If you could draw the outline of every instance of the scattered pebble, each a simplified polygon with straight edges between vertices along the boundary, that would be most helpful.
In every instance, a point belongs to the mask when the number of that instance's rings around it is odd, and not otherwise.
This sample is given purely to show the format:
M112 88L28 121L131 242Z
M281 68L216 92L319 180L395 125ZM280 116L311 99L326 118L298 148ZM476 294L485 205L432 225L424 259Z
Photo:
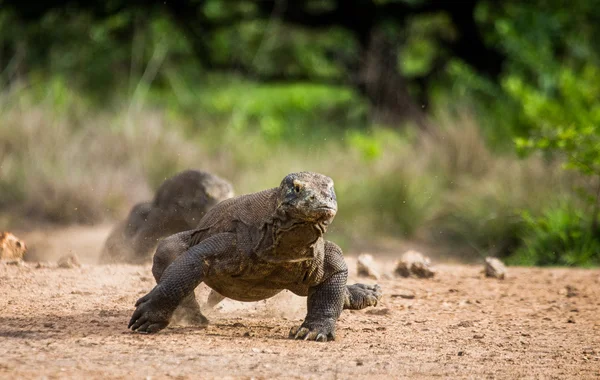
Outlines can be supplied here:
M574 286L568 285L565 287L566 291L566 296L569 298L578 296L579 292L578 291Z
M413 291L409 290L403 290L405 289L401 290L398 293L394 294L391 295L392 298L398 298L409 299L413 299L415 298L415 294Z
M15 236L15 235L9 232L0 232L0 260L9 261L21 261L26 253L27 249L26 243Z
M431 266L431 259L416 251L410 250L403 254L395 266L395 274L402 277L409 277L411 276L419 278L432 278L435 274L435 270Z
M474 325L475 324L471 321L461 321L455 326L460 327L473 327Z
M485 267L484 269L486 277L501 279L504 279L507 271L505 266L502 261L497 258L493 257L485 257Z
M57 262L58 267L60 268L64 268L68 269L77 268L81 267L81 264L77 255L73 253L69 254L61 257Z
M380 279L380 275L374 266L374 257L370 254L362 254L358 256L357 263L357 271L359 277L365 277L370 278L376 280Z
M386 308L373 308L371 309L370 309L365 312L366 314L375 315L387 315L391 313L390 309Z

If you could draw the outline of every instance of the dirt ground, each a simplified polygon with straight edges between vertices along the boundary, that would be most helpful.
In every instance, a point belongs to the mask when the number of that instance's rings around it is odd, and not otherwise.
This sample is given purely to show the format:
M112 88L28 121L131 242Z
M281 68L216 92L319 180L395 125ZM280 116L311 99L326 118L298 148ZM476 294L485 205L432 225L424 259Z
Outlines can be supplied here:
M439 264L437 276L429 280L388 278L378 281L386 292L380 306L363 311L344 312L338 321L337 341L324 343L287 340L288 329L300 323L305 311L305 299L284 292L266 302L244 303L227 300L208 313L212 324L205 329L175 325L155 335L132 334L126 327L134 302L154 286L149 266L114 265L102 266L93 264L108 230L106 226L99 228L76 227L58 231L36 231L18 234L33 248L29 259L50 261L44 266L29 261L23 265L0 264L0 378L386 378L600 378L600 270L511 268L505 281L484 278L479 266ZM81 268L59 269L55 263L57 257L70 252L76 253L84 264ZM393 260L377 257L382 272L391 272ZM356 281L356 260L350 255L347 259L351 273L351 283ZM204 300L207 292L202 286L196 293Z

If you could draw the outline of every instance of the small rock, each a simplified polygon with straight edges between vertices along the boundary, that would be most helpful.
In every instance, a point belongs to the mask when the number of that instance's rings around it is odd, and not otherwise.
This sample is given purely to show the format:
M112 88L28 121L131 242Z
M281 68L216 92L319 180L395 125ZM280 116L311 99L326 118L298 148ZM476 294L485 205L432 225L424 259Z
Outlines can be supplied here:
M27 249L26 243L15 236L15 235L9 232L0 232L0 260L11 261L22 261Z
M578 291L574 286L568 285L565 288L566 292L566 296L569 298L578 296L579 292Z
M482 339L486 336L483 334L476 334L472 337L475 339Z
M17 259L19 260L5 261L6 265L9 265L21 267L25 266L25 264L23 260L21 259Z
M394 294L391 295L392 298L397 298L397 297L405 299L413 299L415 298L415 294L413 291L409 290L403 290L405 289L401 290L398 293Z
M374 267L374 257L370 254L362 254L358 256L357 263L357 273L359 277L365 277L377 280L380 278L380 274L378 272Z
M459 356L463 356L464 355L464 351L460 351L456 354Z
M474 325L472 321L462 321L457 324L457 327L473 327Z
M73 253L69 254L61 257L57 262L58 267L62 268L66 268L69 269L81 267L81 265L77 255Z
M366 314L375 315L386 315L390 314L390 309L386 308L372 308L374 309L370 309L365 312Z
M485 257L485 273L486 277L501 279L504 279L506 275L506 268L502 261L497 258L493 257Z
M573 317L569 317L567 321L567 323L575 323L575 321Z
M409 277L411 276L419 278L432 278L435 274L435 270L431 266L431 260L427 257L420 253L412 250L405 252L395 266L395 274L402 277Z

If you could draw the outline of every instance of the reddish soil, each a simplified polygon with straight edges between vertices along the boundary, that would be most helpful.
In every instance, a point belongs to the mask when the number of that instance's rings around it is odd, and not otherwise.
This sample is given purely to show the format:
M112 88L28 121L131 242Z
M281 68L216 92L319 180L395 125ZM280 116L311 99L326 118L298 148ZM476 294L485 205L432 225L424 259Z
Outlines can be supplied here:
M380 281L385 293L380 306L362 311L344 312L338 323L338 340L322 343L287 340L287 332L303 318L305 300L285 292L265 302L244 303L227 300L207 314L212 323L207 329L175 325L153 336L133 333L125 328L136 300L154 286L149 266L112 265L100 266L93 263L109 228L80 228L60 231L36 232L20 235L33 250L30 258L50 260L50 264L38 266L34 261L19 265L0 264L0 378L373 378L600 378L600 270L511 268L505 281L483 278L480 266L438 265L438 274L430 280L388 278ZM53 264L60 255L71 251L78 254L83 264L82 268L62 269ZM375 256L383 272L390 272L392 260ZM357 281L355 259L348 257L352 283ZM197 292L202 301L208 290L202 287Z

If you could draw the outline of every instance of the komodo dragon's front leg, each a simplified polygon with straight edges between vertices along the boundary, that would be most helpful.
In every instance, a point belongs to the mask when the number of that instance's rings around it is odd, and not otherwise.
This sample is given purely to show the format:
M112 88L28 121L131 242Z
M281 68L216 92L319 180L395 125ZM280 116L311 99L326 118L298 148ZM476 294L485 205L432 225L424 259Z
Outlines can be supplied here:
M319 285L309 288L307 303L307 315L301 326L294 328L290 331L290 338L321 341L335 340L335 324L343 309L346 287L346 282L348 273L346 269L340 269Z
M332 242L326 241L324 248L325 271L326 275L324 281L308 290L308 298L307 302L308 310L306 318L302 325L290 331L290 338L322 341L335 340L335 324L343 309L351 309L356 310L377 305L378 301L382 297L381 288L377 285L354 284L349 286L346 285L348 270L340 248Z
M201 283L207 274L208 267L205 262L218 255L233 256L236 250L235 233L222 233L213 236L190 248L183 254L176 259L165 269L153 290L136 302L136 309L128 325L132 330L151 333L156 332L167 327L176 308L193 293L195 288ZM210 269L219 271L219 267Z

